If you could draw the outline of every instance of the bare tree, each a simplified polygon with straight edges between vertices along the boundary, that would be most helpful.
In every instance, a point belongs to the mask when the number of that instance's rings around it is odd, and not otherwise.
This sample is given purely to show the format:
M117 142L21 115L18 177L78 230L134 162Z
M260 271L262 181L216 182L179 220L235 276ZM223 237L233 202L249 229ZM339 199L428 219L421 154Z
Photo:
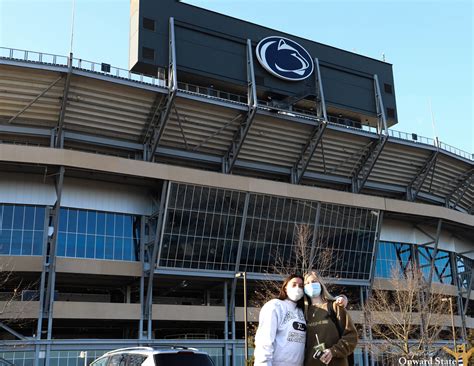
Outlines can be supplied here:
M411 359L423 358L435 351L439 351L439 347L435 347L435 342L439 340L441 331L449 321L449 307L448 302L444 301L444 295L432 292L428 282L424 277L420 268L415 265L411 265L403 272L394 268L388 281L390 290L374 289L371 296L365 304L365 322L366 328L371 330L374 341L368 346L375 357L383 354L387 359L384 364L391 362L395 365L400 357Z

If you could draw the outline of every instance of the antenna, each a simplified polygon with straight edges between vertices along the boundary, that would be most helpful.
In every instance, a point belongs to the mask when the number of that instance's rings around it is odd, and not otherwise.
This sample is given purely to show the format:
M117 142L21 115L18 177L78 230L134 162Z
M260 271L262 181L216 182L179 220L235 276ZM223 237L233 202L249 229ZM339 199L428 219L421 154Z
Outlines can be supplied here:
M70 54L72 58L73 48L74 29L75 15L75 0L72 0L72 13L71 17L72 19L71 24L71 28L70 47Z
M431 98L430 97L429 102L430 110L432 122L433 133L436 145L436 147L439 147L438 135L437 134L435 124L434 116L432 108Z

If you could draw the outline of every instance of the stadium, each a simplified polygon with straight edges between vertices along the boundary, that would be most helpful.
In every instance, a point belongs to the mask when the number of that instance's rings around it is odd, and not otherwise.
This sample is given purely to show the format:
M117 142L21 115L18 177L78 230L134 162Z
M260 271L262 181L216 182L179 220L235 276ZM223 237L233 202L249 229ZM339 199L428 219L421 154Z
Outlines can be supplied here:
M474 156L440 141L395 130L398 121L392 65L173 0L160 0L160 7L151 0L132 0L130 14L130 71L74 57L0 48L0 261L2 274L0 294L0 364L31 365L84 365L113 348L152 344L193 346L208 352L217 366L244 365L244 313L252 323L258 321L258 310L244 307L244 301L262 281L281 278L275 273L275 257L291 259L297 226L303 225L312 231L312 246L330 248L336 257L327 280L340 286L350 299L349 309L358 329L364 329L363 301L372 288L386 288L391 268L417 263L437 291L453 299L453 320L458 344L466 343L474 327L473 287L474 247ZM371 339L363 336L355 353L357 365L380 364L366 350ZM245 273L245 282L237 276Z

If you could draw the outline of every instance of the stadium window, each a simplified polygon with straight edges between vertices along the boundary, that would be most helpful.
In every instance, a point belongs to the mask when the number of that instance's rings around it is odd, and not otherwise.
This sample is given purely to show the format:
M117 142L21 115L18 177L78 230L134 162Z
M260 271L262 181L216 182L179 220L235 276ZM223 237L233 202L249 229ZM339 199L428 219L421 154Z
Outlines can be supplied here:
M144 17L143 20L143 28L151 31L155 31L155 21L152 19Z
M155 53L154 49L146 47L142 47L142 57L146 59L153 60L155 59Z
M393 88L391 84L384 83L384 89L385 93L389 94L393 94Z

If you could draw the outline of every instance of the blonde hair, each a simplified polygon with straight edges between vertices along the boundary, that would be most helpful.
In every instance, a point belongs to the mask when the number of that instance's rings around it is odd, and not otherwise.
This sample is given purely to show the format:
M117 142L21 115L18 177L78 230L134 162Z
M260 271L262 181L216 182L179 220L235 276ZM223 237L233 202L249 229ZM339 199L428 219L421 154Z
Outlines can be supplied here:
M335 301L335 297L331 294L329 292L325 284L320 276L317 271L313 270L310 270L304 277L304 284L306 285L307 281L311 278L311 279L315 279L320 283L321 287L321 296L322 300L326 302L332 300L330 301Z

